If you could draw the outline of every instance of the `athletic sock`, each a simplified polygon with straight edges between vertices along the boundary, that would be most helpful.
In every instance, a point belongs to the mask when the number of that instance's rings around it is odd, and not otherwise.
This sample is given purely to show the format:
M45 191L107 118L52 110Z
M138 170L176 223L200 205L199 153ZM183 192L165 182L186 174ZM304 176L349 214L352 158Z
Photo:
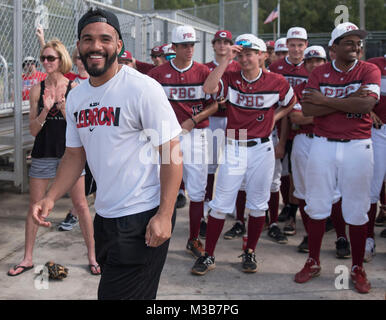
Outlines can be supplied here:
M305 230L308 236L308 225L309 217L307 213L306 213L304 209L306 205L306 204L305 200L299 199L299 210L301 214L301 216Z
M237 220L243 223L244 224L245 222L244 217L246 201L246 192L241 190L238 193L236 201L236 208Z
M349 231L351 246L352 262L352 266L358 265L356 266L362 267L363 263L366 243L367 233L367 224L366 224L358 226L350 225L349 226Z
M265 216L259 217L254 217L250 215L249 214L248 223L248 233L247 248L250 249L255 250L256 246L262 231L264 227L265 221Z
M213 191L215 175L213 174L208 174L207 179L207 184L206 188L205 201L208 201L212 200L213 195Z
M319 265L320 263L320 253L323 236L325 232L325 227L326 219L321 220L317 220L310 218L309 219L307 224L309 233L308 234L309 257L314 259Z
M280 196L279 192L271 192L270 195L270 199L268 203L270 218L270 224L275 223L277 223L278 219L279 204L279 200Z
M189 214L190 232L190 236L189 240L191 240L197 238L199 233L201 219L203 216L204 205L204 201L198 202L196 202L190 201L189 210Z
M373 238L374 240L374 233L375 223L377 208L377 203L373 203L372 205L371 203L370 211L369 209L368 216L369 220L367 224L367 238Z
M282 197L284 205L287 205L289 202L290 181L290 176L288 175L281 177L281 183L280 190Z
M298 205L297 204L289 203L289 207L290 209L288 215L288 217L292 217L296 222L296 214L298 209Z
M210 256L214 256L214 251L218 240L223 229L224 223L225 223L225 219L219 219L215 218L210 215L209 214L208 219L206 235L205 250Z
M339 200L338 202L332 205L331 216L331 220L334 226L336 232L337 238L338 239L342 237L346 239L347 240L346 228L346 224L343 218L341 203L342 203L342 200Z

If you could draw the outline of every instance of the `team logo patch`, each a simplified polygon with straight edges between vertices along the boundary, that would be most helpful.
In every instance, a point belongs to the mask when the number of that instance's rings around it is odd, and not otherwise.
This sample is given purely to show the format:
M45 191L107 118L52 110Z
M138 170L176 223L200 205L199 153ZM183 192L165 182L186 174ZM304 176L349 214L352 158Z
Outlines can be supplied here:
M323 77L328 78L330 75L330 73L327 73L323 75L325 76Z
M264 120L264 114L259 115L256 119L256 120L260 122Z
M167 74L166 73L165 78L171 78L171 74Z
M278 66L278 69L281 70L285 67L282 66Z

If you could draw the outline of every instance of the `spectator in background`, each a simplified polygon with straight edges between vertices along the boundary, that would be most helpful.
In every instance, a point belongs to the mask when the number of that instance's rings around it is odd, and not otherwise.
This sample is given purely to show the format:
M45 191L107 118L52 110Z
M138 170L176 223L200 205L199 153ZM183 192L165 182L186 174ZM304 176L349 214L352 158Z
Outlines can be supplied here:
M77 67L78 74L71 72L70 72L64 75L70 80L73 81L78 84L79 84L88 79L89 75L86 70L80 58L77 47L75 48L72 53L72 60L73 64Z
M285 38L279 38L275 43L275 50L274 48L275 56L273 60L271 57L271 63L272 63L285 57L288 55L288 50L287 43L286 45L287 39Z
M23 82L22 95L22 99L25 100L29 100L29 94L32 87L45 79L47 75L44 73L37 70L37 66L38 64L37 60L33 57L32 56L28 56L23 59L22 66L24 71L22 75Z

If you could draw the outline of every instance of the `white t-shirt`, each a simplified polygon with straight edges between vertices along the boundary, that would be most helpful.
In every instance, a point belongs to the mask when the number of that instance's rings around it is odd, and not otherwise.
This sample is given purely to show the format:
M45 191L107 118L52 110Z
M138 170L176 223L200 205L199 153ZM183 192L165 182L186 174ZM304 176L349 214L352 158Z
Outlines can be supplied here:
M69 92L66 105L67 122L66 147L84 147L88 163L97 185L97 192L95 204L96 211L101 217L114 218L138 213L152 209L160 204L159 157L154 151L162 144L180 135L181 129L174 112L161 86L153 79L127 66L123 66L115 76L100 87L92 87L89 81L85 81ZM152 152L153 162L149 156Z

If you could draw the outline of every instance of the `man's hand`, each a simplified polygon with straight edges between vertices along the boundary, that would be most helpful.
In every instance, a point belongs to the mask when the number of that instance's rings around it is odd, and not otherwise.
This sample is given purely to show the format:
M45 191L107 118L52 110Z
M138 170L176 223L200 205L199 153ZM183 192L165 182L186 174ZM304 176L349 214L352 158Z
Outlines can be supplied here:
M325 101L326 98L320 91L309 89L303 91L303 97L301 100L301 104L304 103L308 103L316 105L324 105L326 104Z
M275 159L283 159L285 155L285 145L283 145L280 143L278 143L275 147L274 149L275 153Z
M348 97L357 97L361 98L366 97L372 92L369 90L368 90L366 85L362 86L356 91L350 94Z
M187 133L191 131L195 126L194 122L190 118L186 120L181 124L181 127L184 133Z
M161 245L171 237L172 228L172 224L170 216L161 214L158 211L157 214L152 217L149 222L147 226L145 237L146 244L150 247L157 247Z
M373 122L373 125L375 129L380 129L382 127L383 123L381 119L373 112L371 110L370 115Z
M47 218L54 206L54 201L49 198L46 197L36 203L32 206L32 216L34 223L40 226L47 227L51 227L51 223L45 220Z

